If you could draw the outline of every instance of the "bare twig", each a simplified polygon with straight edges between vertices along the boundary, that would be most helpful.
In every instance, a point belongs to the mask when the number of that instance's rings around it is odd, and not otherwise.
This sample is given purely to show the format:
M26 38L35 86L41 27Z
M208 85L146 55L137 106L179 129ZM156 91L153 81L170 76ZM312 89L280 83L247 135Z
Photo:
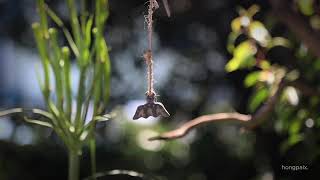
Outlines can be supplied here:
M174 139L179 138L185 136L188 132L194 128L198 127L200 125L205 124L210 122L227 121L231 121L239 123L244 123L251 120L252 119L251 115L247 115L236 113L217 113L219 114L204 115L187 122L177 129L167 132L164 133L158 136L150 138L149 140L163 140Z
M201 125L213 122L232 122L237 123L243 127L247 129L253 129L262 123L269 118L272 113L274 109L276 104L280 98L281 94L285 88L285 87L289 86L293 86L301 91L302 94L308 96L318 94L320 94L320 92L306 85L299 81L287 82L283 80L279 83L275 92L253 115L248 115L236 113L222 113L206 115L201 116L189 121L178 128L174 130L160 134L159 136L149 138L149 140L170 140L180 138L184 136L191 130Z

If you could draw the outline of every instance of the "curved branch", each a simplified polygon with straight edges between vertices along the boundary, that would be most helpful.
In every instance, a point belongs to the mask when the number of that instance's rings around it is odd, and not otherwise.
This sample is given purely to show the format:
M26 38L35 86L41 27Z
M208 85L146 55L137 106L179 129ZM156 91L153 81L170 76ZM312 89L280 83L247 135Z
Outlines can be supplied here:
M216 122L226 122L226 121L238 123L242 126L247 129L253 129L264 122L271 115L274 110L275 106L279 99L284 89L288 86L292 86L300 90L302 94L308 96L315 95L319 95L320 93L318 90L312 88L305 84L304 85L301 81L285 82L283 79L279 84L275 92L253 115L248 115L236 113L221 113L201 116L189 121L178 128L174 130L163 133L158 136L149 138L149 140L168 140L180 138L184 136L191 130L199 126L207 123Z
M182 126L175 130L164 133L159 136L150 138L149 140L159 140L174 139L182 137L186 135L189 131L198 126L204 124L211 122L224 121L229 121L241 123L244 123L251 120L252 119L251 115L247 115L236 113L217 113L219 114L204 115L196 118L182 125Z

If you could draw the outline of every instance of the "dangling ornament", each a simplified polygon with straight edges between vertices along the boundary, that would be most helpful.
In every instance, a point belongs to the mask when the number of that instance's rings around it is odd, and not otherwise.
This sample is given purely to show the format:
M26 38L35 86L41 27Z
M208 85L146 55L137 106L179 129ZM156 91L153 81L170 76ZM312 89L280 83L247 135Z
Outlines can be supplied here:
M135 114L133 118L134 120L138 119L142 117L147 118L151 116L156 117L160 116L165 117L169 117L170 115L162 103L156 101L156 94L153 88L154 79L153 76L153 67L152 46L152 28L153 18L152 20L154 10L155 10L159 8L159 6L156 0L150 0L149 3L148 12L148 16L147 14L146 18L148 29L148 47L149 49L144 53L143 57L146 63L147 67L148 89L146 93L146 104L138 106L138 107ZM163 0L166 10L168 16L170 16L170 12L168 8L167 0Z

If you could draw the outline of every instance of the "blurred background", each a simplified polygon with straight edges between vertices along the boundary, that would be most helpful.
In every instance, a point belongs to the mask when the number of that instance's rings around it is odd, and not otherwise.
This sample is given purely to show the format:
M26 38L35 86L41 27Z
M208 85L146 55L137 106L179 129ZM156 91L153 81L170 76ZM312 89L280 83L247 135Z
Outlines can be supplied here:
M263 125L253 131L241 132L238 126L229 123L209 124L193 131L185 137L177 140L148 142L148 138L162 132L173 129L187 121L201 115L222 112L231 112L250 113L248 106L254 90L243 85L243 80L251 70L244 70L228 73L224 67L232 56L227 50L227 40L231 29L230 24L238 15L239 7L248 8L255 3L261 7L255 18L268 24L266 26L274 36L284 36L292 41L297 49L301 49L301 44L285 26L274 23L276 18L270 12L268 1L258 0L168 0L172 11L172 18L167 18L162 3L155 16L154 51L155 67L155 89L159 95L158 100L162 102L172 116L166 119L156 118L135 121L131 119L137 106L145 102L146 82L146 73L142 55L147 46L145 16L147 7L145 0L110 0L110 17L107 22L105 37L109 45L112 67L111 100L108 107L108 112L113 112L117 115L109 122L97 124L97 167L99 172L116 169L127 169L144 173L162 180L259 179L263 180L284 179L319 179L320 162L319 105L308 106L309 99L300 99L299 106L291 106L288 112L279 111ZM42 70L30 25L38 19L35 0L0 0L0 110L17 107L44 109L44 104L36 76L36 72ZM0 180L40 180L67 179L67 154L62 143L50 129L24 123L22 114L0 118ZM65 2L61 0L48 0L47 2L66 22L68 18ZM90 176L90 161L87 148L84 148L84 157L81 162L81 177ZM285 50L280 48L273 51L269 56L284 59L297 50ZM310 62L317 58L307 54L304 61L296 63L302 69L315 68ZM283 171L281 165L306 165L310 169L303 171ZM290 122L297 121L299 139L290 139ZM309 83L317 86L317 69L311 72ZM72 73L74 87L77 86L78 71L75 64ZM288 129L279 129L275 122L289 121ZM139 178L124 176L108 176L104 179L137 179ZM286 113L287 116L279 116Z

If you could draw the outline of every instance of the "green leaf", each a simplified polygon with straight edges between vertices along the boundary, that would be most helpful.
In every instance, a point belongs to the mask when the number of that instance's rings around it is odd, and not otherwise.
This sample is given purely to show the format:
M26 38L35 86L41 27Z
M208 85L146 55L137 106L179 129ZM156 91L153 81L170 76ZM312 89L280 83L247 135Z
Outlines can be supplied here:
M270 61L264 60L260 60L259 65L260 68L264 70L266 70L270 68L271 66L269 62Z
M23 111L23 109L21 108L15 108L11 109L0 111L0 117L9 115L17 113L22 113Z
M93 16L90 16L86 24L85 29L85 43L87 47L89 47L91 43L91 36L93 21Z
M291 46L291 44L289 40L285 38L281 37L275 37L273 38L272 39L270 45L269 44L268 48L272 48L278 46L287 47L285 48L290 48Z
M108 48L106 47L107 48L106 51L107 51L105 55L106 57L105 62L103 64L103 89L104 87L103 91L104 93L103 95L103 99L104 103L107 103L109 99L110 93L110 89L111 73L111 63L108 51Z
M49 37L48 36L48 23L47 16L45 12L45 4L44 0L37 0L37 4L39 11L40 19L40 23L41 31L42 31L45 38Z
M53 119L53 115L49 112L39 109L32 109L32 111L33 113L41 115L49 119Z
M255 47L248 41L244 41L235 48L234 52L234 56L226 65L226 67L225 67L228 72L231 72L242 68L246 68L251 67L255 65L255 60L254 56L256 52L256 47Z
M54 128L53 127L50 123L38 120L30 119L26 117L24 118L26 122L39 125L42 126L50 128Z
M49 30L50 44L52 48L52 57L50 62L52 66L51 66L53 70L55 77L55 87L57 99L57 106L60 111L63 111L63 98L64 100L63 93L63 81L62 79L63 77L61 65L61 51L58 43L57 30L54 28L50 28Z
M259 21L254 21L250 23L249 30L249 36L256 40L261 45L265 47L267 47L269 45L271 38L271 37L268 31L263 24Z
M240 33L235 32L231 32L228 36L227 45L227 49L229 53L233 53L233 52L235 48L235 43L240 34Z
M289 134L291 135L298 134L301 128L302 122L300 119L295 119L290 123L289 130Z
M68 42L68 43L70 46L76 57L80 56L79 55L79 51L73 39L71 34L68 30L63 23L63 21L58 17L54 11L47 6L46 5L46 10L48 14L51 18L62 30Z
M76 44L80 49L81 51L80 43L81 45L81 34L79 21L77 11L76 5L74 0L67 0L67 4L69 9L69 13L71 25L72 32L75 39Z
M282 144L280 150L281 148L281 152L283 152L283 153L287 151L293 146L300 142L304 139L304 136L300 134L293 134L295 135L290 135L288 139Z
M250 112L254 112L267 98L269 94L268 90L266 89L268 88L263 88L259 90L258 90L251 96L249 106L249 110Z
M260 7L257 5L255 4L251 6L250 7L247 11L248 16L252 18L254 15L260 11Z
M231 22L231 26L232 32L237 33L239 33L241 29L241 25L240 18L242 17L240 17L233 19Z
M312 27L313 28L317 30L319 30L320 28L320 16L318 15L313 15L310 19L310 23Z
M258 82L259 78L261 72L260 71L257 71L253 72L247 75L244 81L245 86L248 87L254 86L257 82Z
M105 121L109 121L111 118L111 116L107 114L108 115L100 116L96 116L95 115L94 120L102 122Z
M300 11L305 15L309 16L313 14L314 13L313 4L314 0L298 0L297 3Z
M36 41L37 47L39 53L43 68L44 74L44 83L40 86L42 86L42 93L46 101L49 98L50 94L50 70L49 57L47 48L47 44L45 41L44 37L44 33L41 29L41 25L38 23L34 23L33 22L32 27L34 34L34 36Z

